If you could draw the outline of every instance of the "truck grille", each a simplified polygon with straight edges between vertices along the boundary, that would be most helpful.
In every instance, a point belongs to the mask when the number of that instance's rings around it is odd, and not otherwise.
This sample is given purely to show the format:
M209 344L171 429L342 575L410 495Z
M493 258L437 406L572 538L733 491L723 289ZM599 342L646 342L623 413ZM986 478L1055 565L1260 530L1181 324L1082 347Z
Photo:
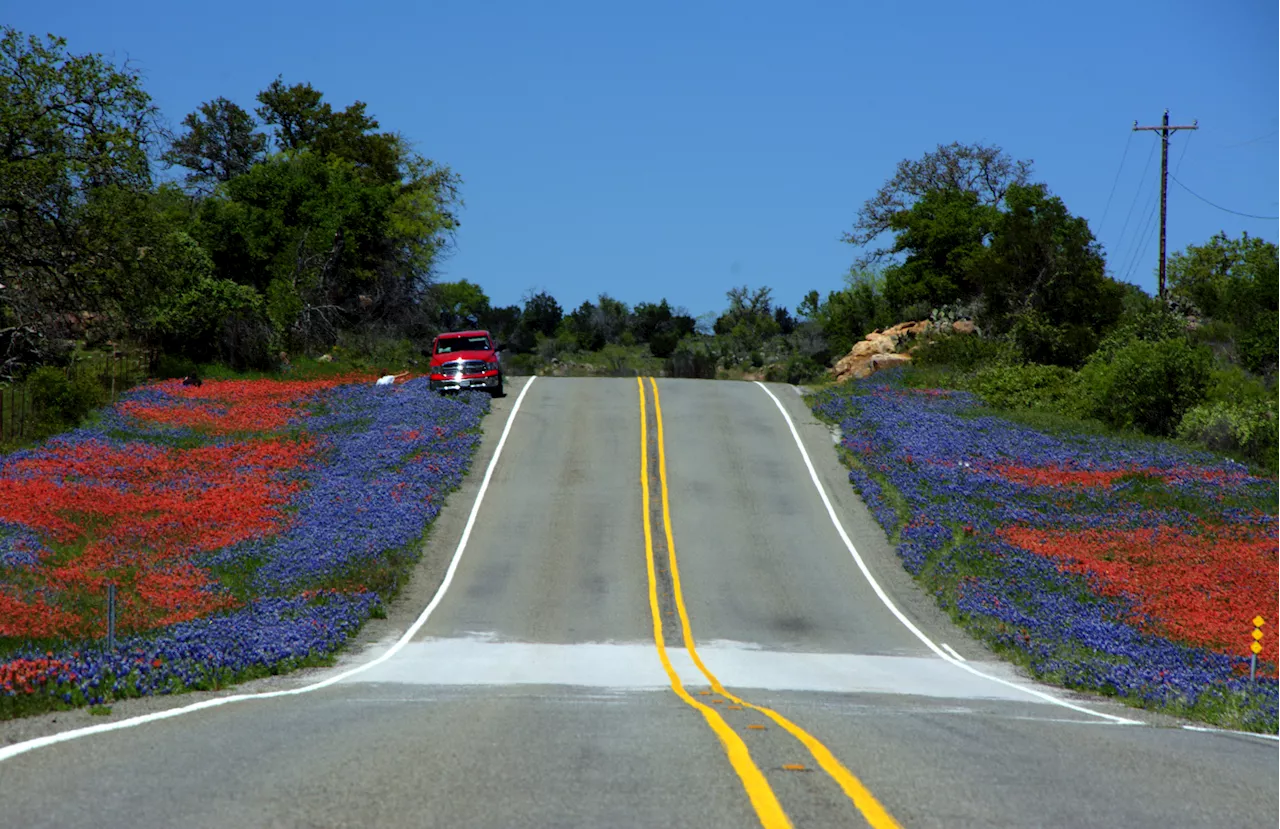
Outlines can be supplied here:
M440 365L438 370L442 375L467 374L479 374L489 369L491 365L484 361L476 360L460 361L456 360Z

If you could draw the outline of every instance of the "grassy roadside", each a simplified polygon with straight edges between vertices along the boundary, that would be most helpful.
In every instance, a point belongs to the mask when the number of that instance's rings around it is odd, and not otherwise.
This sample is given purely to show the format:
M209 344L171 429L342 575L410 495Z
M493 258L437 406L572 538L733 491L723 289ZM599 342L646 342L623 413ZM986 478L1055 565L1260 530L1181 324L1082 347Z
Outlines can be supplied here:
M165 500L175 488L240 517L258 508L254 488L243 486L244 464L258 449L293 445L300 427L289 422L268 435L172 426L194 411L235 419L237 400L255 416L270 414L268 405L240 398L283 393L269 380L208 380L203 388L177 394L175 384L139 391L151 407L142 421L125 421L116 410L102 413L114 423L118 452L101 441L105 428L84 428L62 435L58 450L83 469L80 485L123 494L103 516L85 515L78 527L111 526L96 544L127 536L137 543L94 561L71 554L89 547L87 540L45 544L41 536L62 513L56 503L0 526L0 599L10 611L0 625L0 719L89 705L103 706L124 698L217 689L248 680L331 663L337 650L370 618L381 618L415 567L436 514L464 477L476 449L488 398L444 399L426 390L425 380L396 391L338 385L313 403L303 430L316 449L302 464L267 472L289 518L269 536L247 531L228 547L202 538L206 531L223 536L229 523L182 522L183 514L203 508ZM210 578L208 584L178 590L181 604L219 596L213 613L193 610L172 623L174 588L158 589L176 565L188 567L177 552ZM109 650L102 639L103 586L107 578L120 582L117 647ZM27 455L33 470L7 469L0 476L0 490L60 469L37 449ZM63 557L60 580L49 581L48 555ZM350 370L321 364L323 374L341 376ZM208 460L227 451L231 460L212 464ZM118 428L126 422L134 425L127 435Z
M840 454L855 487L897 548L904 565L956 623L1039 679L1065 687L1111 695L1129 704L1229 728L1275 733L1278 722L1274 656L1262 662L1263 678L1249 683L1247 667L1248 619L1262 610L1274 613L1276 482L1234 463L1191 452L1185 445L1115 433L1100 425L1042 413L1014 416L982 407L960 393L921 391L920 377L829 387L807 397L816 415L845 432Z

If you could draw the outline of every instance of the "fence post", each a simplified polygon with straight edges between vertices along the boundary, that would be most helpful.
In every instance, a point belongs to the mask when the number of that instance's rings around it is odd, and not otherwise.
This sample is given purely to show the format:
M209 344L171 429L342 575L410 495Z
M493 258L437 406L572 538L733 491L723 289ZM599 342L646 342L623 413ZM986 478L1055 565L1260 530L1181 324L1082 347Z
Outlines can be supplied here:
M114 651L115 645L116 591L116 586L114 582L109 582L107 586L107 641L108 649Z

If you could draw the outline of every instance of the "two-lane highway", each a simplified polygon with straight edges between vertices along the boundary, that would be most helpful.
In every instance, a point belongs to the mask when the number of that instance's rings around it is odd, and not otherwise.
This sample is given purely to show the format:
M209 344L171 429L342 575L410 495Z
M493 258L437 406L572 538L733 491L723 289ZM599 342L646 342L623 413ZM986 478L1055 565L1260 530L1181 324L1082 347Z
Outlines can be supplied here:
M1145 714L1026 683L955 629L914 586L849 486L826 431L790 387L706 381L542 378L527 386L516 381L490 417L476 467L431 532L418 581L448 584L416 634L382 662L312 692L232 703L42 747L0 761L0 826L500 827L759 826L1274 826L1277 822L1277 746L1260 739L1156 727ZM386 653L391 640L373 644L342 668L291 677L298 689ZM934 651L941 642L968 658L962 663Z

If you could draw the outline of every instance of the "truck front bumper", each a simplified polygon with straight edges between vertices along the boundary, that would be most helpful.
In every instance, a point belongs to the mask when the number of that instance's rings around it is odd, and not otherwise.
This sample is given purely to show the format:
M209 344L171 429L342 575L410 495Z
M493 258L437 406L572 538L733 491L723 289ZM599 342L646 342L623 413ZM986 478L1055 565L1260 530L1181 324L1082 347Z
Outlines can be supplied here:
M471 377L454 377L443 379L430 379L430 388L434 391L457 391L465 389L490 389L498 387L501 382L501 376L496 374L491 376Z

